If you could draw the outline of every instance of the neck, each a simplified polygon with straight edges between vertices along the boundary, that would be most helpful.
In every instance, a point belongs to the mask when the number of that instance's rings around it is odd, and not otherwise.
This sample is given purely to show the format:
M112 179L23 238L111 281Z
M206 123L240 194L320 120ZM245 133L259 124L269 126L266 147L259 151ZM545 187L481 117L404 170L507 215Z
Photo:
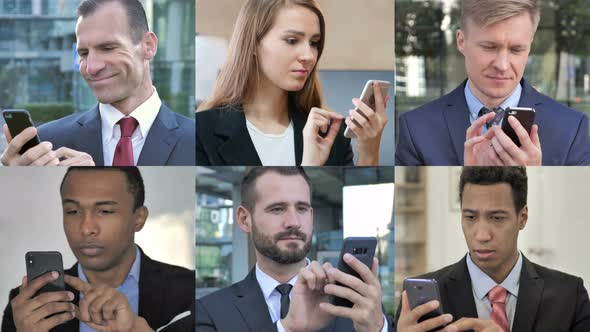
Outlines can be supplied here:
M304 259L298 262L291 264L281 264L274 261L256 252L257 262L260 269L265 273L281 284L285 284L295 276L300 270L306 266L306 260Z
M103 284L113 288L116 288L122 285L130 271L135 259L136 254L135 249L135 244L125 254L119 264L107 270L103 270L99 271L88 269L83 266L81 267L87 279L90 284Z
M289 121L288 108L288 92L278 87L271 83L261 83L260 87L256 89L251 97L246 99L243 106L246 117L252 122L275 123L279 123L287 126Z
M518 251L515 251L513 255L503 264L496 269L492 270L489 269L487 270L482 269L488 276L498 284L501 284L506 278L512 270L518 260L519 254L518 256Z
M151 97L154 91L149 74L142 84L136 88L130 96L122 100L110 104L126 116L128 116L136 109L148 99Z

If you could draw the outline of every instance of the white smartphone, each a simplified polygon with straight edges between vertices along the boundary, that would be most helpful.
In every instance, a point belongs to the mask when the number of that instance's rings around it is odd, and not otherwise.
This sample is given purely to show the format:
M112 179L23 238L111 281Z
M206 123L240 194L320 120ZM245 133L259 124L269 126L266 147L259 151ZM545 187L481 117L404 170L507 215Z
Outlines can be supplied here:
M380 88L383 99L384 100L387 98L391 84L389 81L373 80L368 80L365 85L362 92L360 97L361 101L367 105L374 110L376 109L375 103L375 99L373 91L372 83L374 82L378 83ZM344 132L344 136L348 138L356 138L356 134L347 127Z

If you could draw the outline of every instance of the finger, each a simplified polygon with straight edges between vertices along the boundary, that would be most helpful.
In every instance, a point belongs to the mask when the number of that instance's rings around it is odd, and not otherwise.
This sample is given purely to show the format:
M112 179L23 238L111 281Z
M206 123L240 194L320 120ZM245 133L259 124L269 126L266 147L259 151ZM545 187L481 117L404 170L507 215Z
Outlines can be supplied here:
M11 156L18 156L20 151L24 144L25 144L29 141L36 136L37 132L36 128L32 127L28 127L19 134L12 138L7 147L5 153ZM31 150L33 149L29 149L29 151ZM5 133L6 136L6 130Z
M464 144L464 149L470 151L476 145L480 143L485 140L486 140L486 137L484 136L476 136L466 140Z
M534 145L529 136L529 134L526 130L517 119L513 116L509 116L508 121L511 126L514 130L520 142L522 147L526 149L529 149Z
M342 122L342 118L338 119L334 119L331 125L327 135L325 136L324 140L328 142L330 146L332 145L340 129Z
M311 270L307 269L303 269L300 273L300 277L308 289L312 290L316 289L316 275Z
M92 321L98 324L104 324L105 320L103 316L103 307L105 303L111 299L116 297L116 291L111 288L106 289L102 289L102 292L97 291L98 296L94 297L92 301L88 304L88 308Z
M31 165L36 166L56 166L59 162L54 151L50 150L48 152L36 159L31 163Z
M363 115L368 116L372 115L376 113L377 112L363 102L362 100L355 98L353 98L352 101L355 106L356 106L356 110L358 110L362 111Z
M413 309L411 311L408 316L409 320L409 321L416 322L423 316L433 311L439 307L440 303L436 300L433 300L428 302L421 305L417 306Z
M323 271L327 271L333 268L333 266L328 262L327 262L323 264L322 267L325 270ZM326 272L327 279L327 283L331 283L331 284L335 283L335 281L331 275Z
M46 319L41 323L42 327L41 330L45 330L45 331L49 330L74 318L75 316L73 312L64 312L64 313L57 315L55 315Z
M373 257L373 263L371 269L372 272L375 277L377 277L378 273L379 263L379 261L377 257Z
M342 317L347 318L354 320L353 318L355 318L356 314L354 310L354 309L342 306L337 306L327 302L323 302L319 304L319 306L321 310L334 316Z
M5 137L8 144L12 141L12 137L8 128L7 124L4 124L3 127L3 132Z
M410 314L411 310L409 305L407 296L407 292L404 290L402 293L402 303L401 316L403 316L409 314Z
M536 124L532 126L531 133L530 135L532 143L540 150L541 150L541 145L539 136L538 131L538 124L537 126Z
M19 164L24 165L39 165L38 160L48 153L52 151L52 143L45 141L36 146L29 149L21 156ZM16 140L16 139L12 141L14 142Z
M58 292L51 292L43 293L37 296L27 304L27 310L32 311L36 310L50 303L59 302L68 302L74 300L74 294L70 292L66 291L60 291Z
M64 275L64 281L73 288L79 291L80 292L85 293L89 292L92 288L91 285L83 281L77 277L65 274Z
M507 136L499 126L494 126L496 131L496 141L492 140L492 142L496 151L503 161L509 165L516 166L520 165L522 166L526 165L527 156L525 152L514 143L511 138ZM500 149L507 154L503 156L499 149ZM526 140L531 141L527 134Z
M51 282L55 280L59 277L59 273L55 271L49 272L31 281L24 287L23 286L21 293L17 296L21 298L19 299L26 300L31 299L42 287Z
M59 159L66 158L73 158L78 156L83 153L66 147L61 147L55 151L57 156Z
M314 279L315 283L313 289L318 290L322 290L327 281L328 278L326 273L323 268L317 261L313 261L309 266L308 269L309 270L314 274Z
M428 331L433 330L451 322L452 320L452 315L448 314L444 314L421 322L418 325L420 331Z
M74 313L75 309L73 304L68 302L52 302L46 304L40 308L34 311L30 318L32 322L39 322L52 315L59 313L65 312L69 312Z
M484 320L473 318L462 318L447 327L444 331L451 332L470 330L474 330L475 329L479 330L485 328L486 324Z
M331 274L335 281L340 283L345 286L347 286L358 293L364 296L369 296L368 285L358 278L334 268L328 270L328 274Z
M354 256L346 252L343 256L344 262L356 271L360 276L363 281L368 284L375 285L379 285L379 282L373 274L370 268Z
M387 101L384 102L383 97L381 90L381 88L378 82L373 82L373 91L375 100L376 110L374 110L378 113L384 113L385 109L385 104L386 106Z
M492 140L492 147L504 165L509 166L513 166L517 165L517 163L512 156L508 153L504 147L500 142L499 138L495 136Z
M477 119L468 128L466 132L466 139L469 139L475 136L477 136L481 135L483 128L484 125L495 117L495 113L492 112L485 115Z
M63 160L59 162L59 166L95 166L95 164L91 156L85 153L82 153L81 155Z
M341 286L334 284L329 284L324 286L324 293L341 298L347 299L354 304L361 304L365 298L363 296L350 288Z
M359 138L359 134L361 134L362 128L358 127L358 124L353 121L350 117L348 117L345 119L345 123L349 129L351 131L355 134L356 138Z

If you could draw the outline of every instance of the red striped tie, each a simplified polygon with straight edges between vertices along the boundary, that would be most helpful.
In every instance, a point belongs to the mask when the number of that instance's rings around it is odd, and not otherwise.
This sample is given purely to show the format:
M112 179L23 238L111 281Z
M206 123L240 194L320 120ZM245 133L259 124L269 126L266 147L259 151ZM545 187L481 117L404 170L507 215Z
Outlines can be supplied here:
M488 292L488 298L492 305L492 311L490 317L491 320L501 327L504 332L510 332L509 323L507 317L506 310L506 306L507 290L501 286L498 285Z
M120 125L121 132L121 136L117 144L115 152L112 166L134 166L134 161L132 141L131 137L138 125L138 123L136 119L132 117L121 118L117 123Z

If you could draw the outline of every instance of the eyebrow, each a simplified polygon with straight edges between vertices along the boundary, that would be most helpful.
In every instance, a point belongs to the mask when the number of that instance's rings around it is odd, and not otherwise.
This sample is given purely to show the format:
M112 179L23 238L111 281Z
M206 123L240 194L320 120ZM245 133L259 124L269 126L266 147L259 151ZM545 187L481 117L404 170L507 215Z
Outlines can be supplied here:
M119 205L119 203L115 201L99 201L94 204L95 206L114 205ZM71 204L80 205L80 202L79 202L75 200L66 198L62 200L62 204Z
M509 213L509 211L500 209L496 209L498 210L493 210L487 211L485 212L491 214L500 213ZM462 209L462 212L465 213L479 213L479 211L472 209Z
M303 33L302 31L289 29L284 31L285 34L293 34L298 35L304 37L305 35L304 31ZM317 33L317 34L312 35L312 38L317 38L321 37L321 33Z
M273 208L271 207L278 206L286 205L289 203L285 202L282 202L274 202L269 204L264 208L266 209ZM307 202L303 201L298 201L294 204L300 206L302 205L306 207L311 207L311 204Z

